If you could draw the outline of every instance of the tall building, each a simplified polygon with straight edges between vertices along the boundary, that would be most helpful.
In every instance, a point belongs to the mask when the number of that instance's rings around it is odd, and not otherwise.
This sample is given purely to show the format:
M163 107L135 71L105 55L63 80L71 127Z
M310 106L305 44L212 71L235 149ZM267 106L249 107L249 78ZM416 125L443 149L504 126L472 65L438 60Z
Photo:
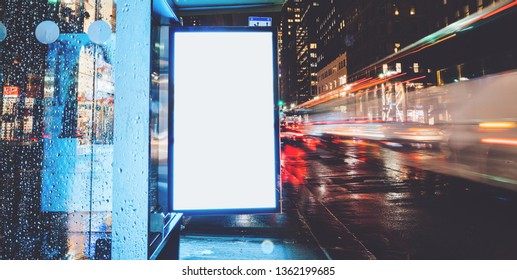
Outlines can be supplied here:
M279 61L280 71L279 69L280 77L279 79L280 83L280 98L288 104L296 101L295 95L294 93L297 86L296 72L297 68L296 51L296 31L300 23L301 10L302 10L301 0L296 1L290 0L285 3L281 12L280 29L281 35L280 42L281 42L279 55L280 63Z
M317 95L317 76L318 66L317 62L318 44L316 34L317 27L314 23L320 12L320 6L319 1L306 1L301 19L301 24L297 31L297 35L296 52L299 65L297 73L297 79L298 85L296 93L297 99L298 102L307 100Z
M351 81L363 77L360 70L387 56L395 53L418 40L448 25L482 9L504 0L437 0L433 1L417 0L396 0L384 1L380 5L378 1L366 0L348 0L344 1L328 0L321 3L322 8L318 28L318 42L319 46L318 63L320 69L345 52L347 53L348 63L348 71L351 75Z
M291 0L286 2L283 8L281 21L282 43L281 57L282 59L280 73L281 71L281 96L287 104L293 103L298 104L302 103L316 96L317 92L317 55L318 47L316 35L316 26L314 23L319 14L320 8L320 1L296 0Z
M318 55L317 59L318 67L318 71L320 71L339 56L345 53L348 46L350 46L350 38L345 31L345 25L344 20L347 9L351 4L352 1L348 0L335 1L333 0L324 0L320 2L321 11L319 15L316 19L318 47Z
M346 85L347 81L347 61L346 54L342 54L337 58L330 63L329 63L319 71L317 76L318 82L318 96L332 92L340 87ZM341 92L337 91L333 94L338 94Z
M449 25L454 22L466 17L472 14L494 5L500 2L504 2L508 0L443 0L439 1L430 1L429 5L427 8L433 11L428 20L430 30L434 31Z
M323 67L339 56L346 52L348 60L348 73L352 74L373 63L397 51L429 33L427 18L429 11L426 7L430 1L417 0L409 1L396 0L384 1L380 5L379 1L359 0L339 1L329 0L322 4L325 8L320 20L318 28L318 39L321 50L318 55L318 63Z
M332 5L333 0L325 3L320 23L319 36L319 66L325 70L320 73L319 86L320 94L313 99L298 106L305 111L330 112L343 119L366 118L405 122L412 121L432 124L438 122L447 122L452 120L450 112L442 102L443 98L438 96L434 99L428 98L426 102L416 101L420 89L460 82L491 73L515 68L511 42L503 43L487 43L491 40L501 40L486 31L488 27L475 28L494 21L491 17L499 14L514 6L515 2L511 0L487 1L478 0L448 1L418 1L389 1L383 5L377 5L371 1L350 1L350 7L344 7L344 18L339 18L341 10ZM333 78L328 79L333 73L335 61L326 62L343 53L347 54L347 83L335 89ZM512 26L512 22L506 22L506 26ZM463 44L472 45L466 49ZM333 38L343 38L342 42ZM480 31L470 32L472 28ZM330 43L333 39L337 46Z
M359 80L369 74L363 71L371 64L397 52L416 41L458 20L503 0L391 0L382 2L370 0L290 0L285 3L282 11L281 25L282 35L280 92L287 105L292 103L299 104L311 99L316 95L318 86L316 78L317 72L326 67L340 56L346 53L349 81Z

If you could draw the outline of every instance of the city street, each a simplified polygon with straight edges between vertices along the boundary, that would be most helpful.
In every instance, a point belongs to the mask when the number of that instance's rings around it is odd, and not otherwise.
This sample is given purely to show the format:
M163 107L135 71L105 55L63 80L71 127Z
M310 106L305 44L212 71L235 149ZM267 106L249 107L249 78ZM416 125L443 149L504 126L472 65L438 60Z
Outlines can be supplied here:
M0 0L0 162L0 260L410 260L517 260L517 72L517 37L511 32L517 25L517 0L353 1L314 0L178 1L54 0L40 1Z
M517 196L513 192L421 169L418 165L427 166L429 162L443 162L442 168L446 165L442 151L416 147L410 149L392 148L375 143L358 140L340 140L324 141L308 138L304 140L285 144L282 150L284 188L287 192L307 188L323 206L352 233L376 259L515 259L517 255L517 242L514 237L517 233ZM326 236L315 233L316 238L323 242Z

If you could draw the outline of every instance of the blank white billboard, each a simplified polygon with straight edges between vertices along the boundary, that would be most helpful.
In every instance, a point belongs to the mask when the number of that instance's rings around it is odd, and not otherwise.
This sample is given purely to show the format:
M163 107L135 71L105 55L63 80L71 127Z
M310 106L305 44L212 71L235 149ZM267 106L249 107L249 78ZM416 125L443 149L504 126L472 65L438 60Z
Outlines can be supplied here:
M279 188L279 159L277 95L276 32L266 28L226 28L200 29L187 28L173 30L171 34L171 83L170 130L172 134L169 141L169 182L172 186L172 207L175 212L226 213L239 213L261 211L273 212L278 210Z

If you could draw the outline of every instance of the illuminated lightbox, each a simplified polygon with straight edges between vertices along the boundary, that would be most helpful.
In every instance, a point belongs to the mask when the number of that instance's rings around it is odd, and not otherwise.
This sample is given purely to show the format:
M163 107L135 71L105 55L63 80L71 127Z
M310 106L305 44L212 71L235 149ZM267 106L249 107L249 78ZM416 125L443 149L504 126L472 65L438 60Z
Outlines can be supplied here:
M169 172L169 183L172 187L172 210L177 212L202 213L215 213L277 212L279 207L280 170L277 95L277 62L276 31L270 28L254 27L179 28L171 31L170 52L171 50L169 129Z

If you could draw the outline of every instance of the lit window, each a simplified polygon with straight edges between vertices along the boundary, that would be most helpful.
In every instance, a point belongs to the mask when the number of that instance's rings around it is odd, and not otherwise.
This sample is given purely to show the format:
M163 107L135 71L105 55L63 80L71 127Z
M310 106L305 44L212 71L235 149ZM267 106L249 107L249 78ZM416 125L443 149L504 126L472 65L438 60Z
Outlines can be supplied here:
M415 9L416 8L412 7L410 9L410 15L415 15L416 13Z
M414 63L413 66L414 73L418 73L419 71L419 64L418 63Z
M346 75L342 75L344 76L339 77L339 84L342 85L346 84L347 80L347 76Z
M394 52L398 52L401 45L399 44L401 43L395 43L394 46Z

